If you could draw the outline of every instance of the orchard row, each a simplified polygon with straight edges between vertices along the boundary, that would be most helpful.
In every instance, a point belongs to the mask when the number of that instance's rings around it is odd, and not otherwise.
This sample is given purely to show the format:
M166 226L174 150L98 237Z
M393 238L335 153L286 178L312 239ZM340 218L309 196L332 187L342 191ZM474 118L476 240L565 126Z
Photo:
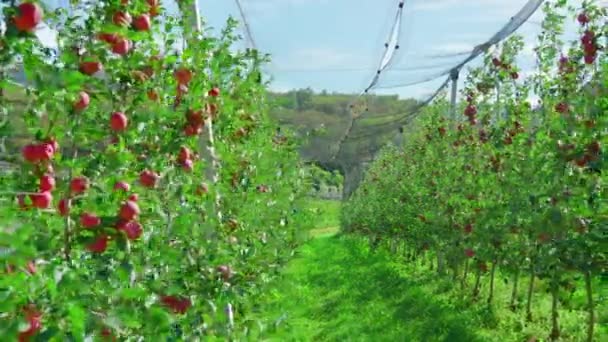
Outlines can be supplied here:
M607 10L588 2L574 13L568 9L568 2L556 1L545 4L546 15L536 51L538 67L533 75L523 80L517 76L516 58L524 46L521 37L513 37L485 57L485 65L470 71L462 96L467 100L460 108L462 115L455 123L446 118L450 108L445 100L440 100L419 115L401 149L387 149L374 163L361 186L344 206L342 220L344 230L368 236L373 245L385 240L405 245L407 260L414 260L426 255L434 255L440 276L450 276L474 299L479 298L482 282L489 281L487 303L491 305L507 305L533 321L535 283L547 283L553 300L550 312L546 312L552 323L547 335L552 340L596 340L597 310L605 306L597 292L604 285L608 266L608 208L606 189L606 175L608 135L608 58L605 54ZM573 331L561 331L557 314L560 309L582 310L587 317L587 332L579 335ZM495 284L498 273L509 277L512 288L510 303L495 303ZM560 38L565 18L577 19L580 30L580 40L565 45ZM583 292L587 304L577 308L568 307L565 293ZM528 279L528 288L520 288L524 277ZM467 278L475 278L473 288L469 288ZM540 99L537 105L531 103L532 94Z
M264 84L260 83L258 69L266 59L254 51L233 52L235 22L230 21L217 39L194 31L189 27L189 0L178 3L184 17L167 16L159 0L72 2L72 18L64 11L48 12L36 1L5 7L6 34L0 37L2 67L8 67L19 57L33 86L23 93L22 106L0 95L0 106L13 122L23 122L32 141L23 148L18 170L1 175L0 272L0 335L6 338L56 340L166 338L191 341L217 337L237 336L248 328L240 323L259 292L291 254L300 240L297 231L307 218L298 209L307 190L292 138L278 135L268 118ZM43 24L56 29L59 54L56 58L32 34ZM186 47L174 48L177 41L187 41Z

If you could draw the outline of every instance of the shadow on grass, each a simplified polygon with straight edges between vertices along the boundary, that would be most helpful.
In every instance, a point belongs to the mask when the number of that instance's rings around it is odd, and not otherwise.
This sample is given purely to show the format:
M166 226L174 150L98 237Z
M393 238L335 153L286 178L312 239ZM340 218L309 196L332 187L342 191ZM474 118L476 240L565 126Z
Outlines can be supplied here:
M470 329L473 325L467 315L461 315L457 309L433 299L430 292L424 288L424 277L412 279L400 275L389 255L383 252L369 253L364 243L352 238L335 236L315 239L300 250L300 255L289 267L277 290L280 300L271 304L273 311L263 316L269 318L286 317L286 322L264 335L265 340L282 341L465 341L482 341Z

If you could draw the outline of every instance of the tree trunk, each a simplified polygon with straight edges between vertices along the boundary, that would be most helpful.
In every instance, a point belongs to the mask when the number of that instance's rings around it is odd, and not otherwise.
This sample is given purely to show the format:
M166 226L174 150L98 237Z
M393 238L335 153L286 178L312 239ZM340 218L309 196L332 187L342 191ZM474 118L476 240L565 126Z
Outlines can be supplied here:
M498 259L496 259L492 264L491 272L490 277L490 289L488 298L487 303L490 304L492 303L494 294L494 287L495 273L496 267L498 263Z
M474 299L478 299L476 298L478 297L480 290L481 270L477 270L476 274L476 278L475 285L473 291L473 295Z
M467 279L469 268L469 263L468 259L464 261L466 262L465 263L463 275L461 281L461 288L464 289L466 288L467 284Z
M512 311L516 311L516 305L518 288L519 274L520 273L519 268L517 268L513 279L512 295L511 296L510 307Z
M593 342L595 319L594 305L592 288L591 277L591 273L588 269L585 273L585 282L587 298L588 310L588 319L587 338L587 342Z
M552 328L550 336L551 341L555 341L559 340L560 334L558 319L558 305L559 285L557 277L557 274L555 274L552 280L551 288L552 300L551 318L552 322Z
M526 312L526 317L527 321L532 321L531 304L534 285L535 276L534 267L532 263L530 273L530 281L528 289L527 297Z
M440 251L438 251L436 256L437 260L437 273L440 275L444 274L444 263L445 261L443 253Z

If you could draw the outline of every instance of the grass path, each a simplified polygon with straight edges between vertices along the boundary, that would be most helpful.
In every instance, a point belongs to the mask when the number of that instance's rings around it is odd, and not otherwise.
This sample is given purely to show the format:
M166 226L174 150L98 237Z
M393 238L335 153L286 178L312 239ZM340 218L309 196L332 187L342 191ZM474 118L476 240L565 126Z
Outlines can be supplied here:
M265 293L257 312L251 316L250 325L254 331L244 341L301 341L440 342L507 342L546 341L550 327L550 298L547 294L534 297L533 314L535 318L532 323L525 322L522 314L525 290L519 294L519 309L516 313L508 309L506 304L510 299L510 285L504 277L497 276L495 306L484 305L488 292L486 276L481 289L480 300L474 304L470 295L473 278L469 279L465 293L460 291L460 284L447 277L440 279L426 266L408 266L384 249L371 253L365 240L356 237L339 235L337 227L315 228L310 231L311 240L298 250L296 256L288 265L281 276ZM562 342L582 342L586 326L583 297L577 299L580 311L570 312L564 308L559 313L563 337ZM608 330L601 322L606 320L605 311L597 310L601 317L597 329L597 341L608 341ZM542 282L536 281L536 292L542 293ZM522 280L521 287L526 288L526 281Z
M384 253L370 254L364 244L354 239L335 235L337 228L314 229L310 234L315 238L300 249L299 254L288 266L282 279L267 295L263 312L259 312L259 318L266 321L266 331L253 339L261 341L462 341L481 341L467 327L467 323L457 312L431 300L417 284L402 277Z

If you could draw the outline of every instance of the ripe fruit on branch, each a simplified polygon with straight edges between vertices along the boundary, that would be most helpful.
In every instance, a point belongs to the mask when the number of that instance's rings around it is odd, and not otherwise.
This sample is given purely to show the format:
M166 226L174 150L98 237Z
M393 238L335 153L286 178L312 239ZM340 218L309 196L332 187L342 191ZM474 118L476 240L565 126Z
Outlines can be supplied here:
M134 194L129 195L128 200L130 201L137 202L139 198L138 194L134 193Z
M208 95L211 97L216 97L220 95L220 89L216 87L215 87L208 91Z
M69 215L71 204L71 203L68 199L62 198L59 202L57 208L57 210L60 216L65 216Z
M32 337L36 335L36 333L42 329L42 325L41 321L42 315L33 305L28 305L24 310L26 320L29 325L27 329L19 332L18 339L19 342L24 342L29 341Z
M71 180L70 184L70 188L73 194L80 194L87 190L88 189L90 185L88 179L84 177L78 177Z
M112 130L118 132L123 131L127 128L128 122L128 120L126 116L123 112L113 112L110 118L110 125Z
M49 142L45 142L40 144L30 144L25 146L22 150L22 155L27 162L33 163L37 163L46 160L50 160L53 156L55 152L56 148L53 143Z
M120 37L115 33L107 33L101 32L103 33L99 33L97 36L98 39L109 44L114 44L117 40Z
M178 160L179 162L183 162L186 160L191 159L192 155L190 149L184 146L183 145L180 149L178 156Z
M465 110L464 114L469 117L472 117L476 115L477 113L477 109L475 105L469 104L465 109Z
M156 184L159 178L159 175L152 171L148 170L144 170L140 175L140 182L144 187L153 188Z
M127 202L123 203L120 209L119 213L119 217L124 220L129 221L135 219L140 214L140 210L139 207L137 203L133 201L125 201Z
M191 159L187 159L182 162L181 163L182 168L187 172L191 172L193 169L193 162Z
M189 298L183 298L175 296L168 296L163 295L160 298L162 304L166 307L170 309L173 313L180 314L185 314L187 310L191 307L192 304Z
M54 178L52 175L46 174L40 178L40 181L39 190L43 192L46 191L52 191L55 187L56 183Z
M77 98L73 105L74 110L77 111L81 111L85 109L89 106L90 102L90 98L87 92L81 91L79 93Z
M139 238L142 234L143 231L140 223L136 221L132 221L118 220L120 221L116 224L116 228L121 231L125 232L126 235L129 240L135 240Z
M141 31L147 31L149 30L151 26L150 19L149 15L145 14L141 14L143 15L136 16L133 21L133 26L136 30Z
M131 47L131 43L128 39L120 37L112 44L112 52L119 55L125 55L129 52Z
M43 14L42 8L36 3L29 2L25 2L17 6L17 15L13 17L13 22L15 26L19 31L26 32L32 32L36 27L42 20Z
M191 81L192 77L192 73L189 69L185 68L181 68L177 69L174 74L175 77L178 83L179 84L186 85Z
M49 191L45 191L35 194L31 194L30 197L34 207L41 209L45 209L49 208L50 205L52 200L52 195Z
M81 73L88 75L92 75L102 70L103 68L101 63L97 61L85 61L80 63L79 69Z
M120 11L118 11L113 15L112 19L114 24L119 26L123 26L127 27L127 26L131 25L132 19L129 13Z
M126 192L128 192L130 189L130 185L127 183L123 181L117 181L114 186L113 189L116 190L122 190Z
M471 249L469 248L465 250L465 254L468 258L472 258L475 254L475 252Z
M577 20L581 25L585 25L589 23L591 21L586 13L582 13L578 15Z
M83 227L88 228L92 228L101 225L101 219L96 215L92 213L84 212L86 213L81 214L80 218L80 222Z
M564 102L560 102L555 106L555 110L560 113L565 114L567 114L569 111L569 106L568 104Z
M97 236L94 241L86 246L87 250L88 250L94 253L103 253L107 248L109 238L107 235L103 234L98 236Z

